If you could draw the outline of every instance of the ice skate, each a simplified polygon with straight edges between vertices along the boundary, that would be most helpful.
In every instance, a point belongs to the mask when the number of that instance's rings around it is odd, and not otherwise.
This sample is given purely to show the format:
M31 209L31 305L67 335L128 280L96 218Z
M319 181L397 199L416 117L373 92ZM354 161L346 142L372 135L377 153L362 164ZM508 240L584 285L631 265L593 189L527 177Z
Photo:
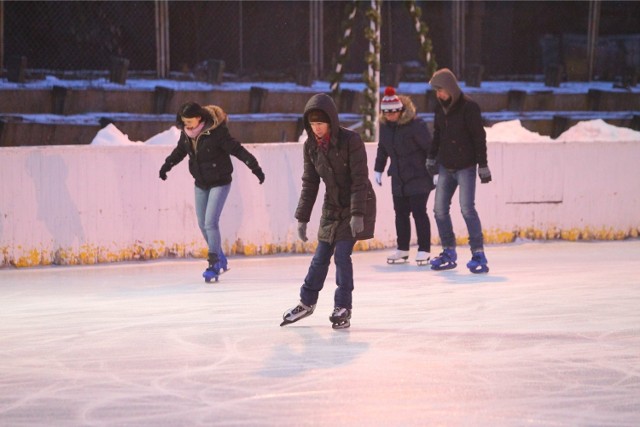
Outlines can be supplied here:
M455 249L449 248L445 248L440 254L440 255L430 260L431 268L433 270L446 270L455 268L457 265L456 261L457 259L457 255Z
M329 319L332 323L332 329L342 329L349 328L350 326L351 310L349 309L339 307L335 307L332 314Z
M228 261L224 253L220 253L219 257L219 261L215 264L218 270L218 274L220 275L226 272L230 269L228 266Z
M206 283L210 283L211 281L218 282L220 273L218 269L214 266L208 268L203 272L203 276L204 278Z
M418 251L415 260L418 266L424 266L429 264L430 258L430 253L425 251Z
M485 255L483 251L473 252L472 258L467 264L467 268L473 273L486 273L489 271L488 262Z
M298 321L312 314L315 309L315 305L307 306L301 302L296 306L286 311L283 315L283 320L280 326L284 326Z
M400 250L396 250L396 251L390 254L387 258L387 263L390 264L399 264L406 263L408 259L409 255L409 251Z
M218 254L214 253L208 253L208 268L204 271L202 275L204 278L206 283L213 281L217 282L219 278L220 271Z

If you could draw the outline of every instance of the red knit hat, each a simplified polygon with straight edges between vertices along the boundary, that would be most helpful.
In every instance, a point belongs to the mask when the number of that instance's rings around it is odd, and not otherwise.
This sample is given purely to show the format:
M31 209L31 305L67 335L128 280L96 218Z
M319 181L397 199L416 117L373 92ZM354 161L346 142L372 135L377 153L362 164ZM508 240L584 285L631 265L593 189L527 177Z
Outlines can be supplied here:
M397 95L394 88L389 86L385 89L383 98L381 102L381 110L384 112L392 112L403 111L404 107L401 101Z

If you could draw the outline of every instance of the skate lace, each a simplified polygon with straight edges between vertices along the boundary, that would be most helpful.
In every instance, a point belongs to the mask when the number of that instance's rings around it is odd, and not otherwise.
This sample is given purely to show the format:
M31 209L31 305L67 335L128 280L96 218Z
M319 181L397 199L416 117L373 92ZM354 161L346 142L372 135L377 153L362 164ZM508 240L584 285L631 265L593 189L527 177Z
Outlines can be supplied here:
M296 314L306 310L302 305L298 305L292 310L292 314Z

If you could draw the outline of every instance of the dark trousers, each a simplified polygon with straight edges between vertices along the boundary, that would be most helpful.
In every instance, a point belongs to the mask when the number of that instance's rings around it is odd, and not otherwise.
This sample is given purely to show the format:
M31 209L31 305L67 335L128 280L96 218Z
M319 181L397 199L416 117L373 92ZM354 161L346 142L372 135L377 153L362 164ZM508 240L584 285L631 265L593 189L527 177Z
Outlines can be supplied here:
M429 195L429 193L410 196L393 196L393 200L395 213L395 222L397 237L397 249L402 250L409 250L411 235L410 213L413 217L417 235L418 251L430 252L431 228L426 206Z
M334 306L350 309L352 308L352 292L354 287L352 262L351 255L355 244L355 240L341 240L330 244L319 240L317 248L308 271L308 273L300 290L300 301L306 305L312 305L317 303L319 293L322 289L327 275L332 255L335 253L336 275L336 282L337 286L334 297Z

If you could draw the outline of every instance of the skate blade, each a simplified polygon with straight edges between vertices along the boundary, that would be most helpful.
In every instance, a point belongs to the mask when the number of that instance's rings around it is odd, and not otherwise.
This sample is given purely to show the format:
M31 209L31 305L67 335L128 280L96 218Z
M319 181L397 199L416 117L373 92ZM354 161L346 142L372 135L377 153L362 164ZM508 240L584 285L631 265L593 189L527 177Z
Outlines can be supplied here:
M408 262L408 259L406 258L400 258L402 259L395 260L391 259L387 259L387 263L390 264L404 264Z
M332 326L333 329L345 329L350 327L350 321L346 320L348 321L341 323L333 323Z
M470 272L476 274L488 273L489 271L489 267L487 266L480 266L473 268L469 268Z
M431 265L431 269L437 271L448 270L453 269L457 267L457 263L449 263L451 264L446 264L439 266L437 266Z
M416 261L416 264L419 266L426 266L430 265L430 264L429 260L425 260L421 261Z

